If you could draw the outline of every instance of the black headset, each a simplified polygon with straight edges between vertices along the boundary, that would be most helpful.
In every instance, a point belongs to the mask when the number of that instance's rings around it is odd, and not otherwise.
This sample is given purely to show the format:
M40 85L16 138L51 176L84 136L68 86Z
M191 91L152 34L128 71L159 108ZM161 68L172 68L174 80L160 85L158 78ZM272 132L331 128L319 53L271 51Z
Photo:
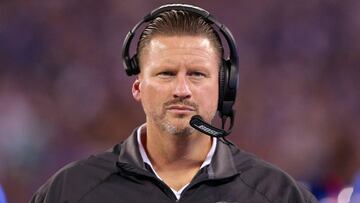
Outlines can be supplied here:
M196 14L203 18L208 23L219 30L213 29L217 34L221 33L227 43L229 51L229 56L226 60L222 55L222 61L219 73L219 97L217 110L219 111L222 122L222 126L223 130L227 118L229 117L231 121L229 129L233 128L234 114L233 106L235 102L239 77L239 65L236 44L234 38L228 28L216 20L208 11L196 6L184 4L167 4L156 9L147 15L130 30L123 43L122 51L123 63L124 68L128 76L135 75L141 72L138 65L137 54L130 56L130 48L132 40L140 26L145 23L149 23L160 15L161 13L173 10L181 10Z

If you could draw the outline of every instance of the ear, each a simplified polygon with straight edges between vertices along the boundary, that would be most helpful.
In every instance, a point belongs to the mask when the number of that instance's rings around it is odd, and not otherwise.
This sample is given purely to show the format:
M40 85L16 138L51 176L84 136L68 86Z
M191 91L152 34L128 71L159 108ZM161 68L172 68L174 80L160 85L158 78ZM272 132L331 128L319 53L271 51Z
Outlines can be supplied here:
M135 100L137 101L141 101L140 88L140 80L138 79L136 79L133 84L132 87L132 94Z

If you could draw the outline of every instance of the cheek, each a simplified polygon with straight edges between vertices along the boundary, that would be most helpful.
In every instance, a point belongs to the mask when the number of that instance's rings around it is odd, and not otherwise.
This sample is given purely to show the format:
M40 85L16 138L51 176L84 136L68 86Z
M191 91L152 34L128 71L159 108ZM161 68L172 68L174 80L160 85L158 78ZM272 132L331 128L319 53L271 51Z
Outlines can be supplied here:
M149 110L156 108L160 106L164 103L165 96L165 92L161 85L156 85L151 83L145 82L144 81L140 88L141 95L142 101L143 106Z
M201 93L201 104L198 105L203 105L203 110L210 114L213 114L214 111L215 113L217 109L218 99L218 85L217 83L213 85L209 85L204 88Z

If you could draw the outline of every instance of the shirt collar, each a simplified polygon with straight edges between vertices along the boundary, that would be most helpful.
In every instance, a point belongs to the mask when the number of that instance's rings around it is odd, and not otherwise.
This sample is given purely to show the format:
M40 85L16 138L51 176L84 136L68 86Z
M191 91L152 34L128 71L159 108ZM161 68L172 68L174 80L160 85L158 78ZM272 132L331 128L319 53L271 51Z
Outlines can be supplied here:
M144 163L148 164L151 168L154 174L161 180L162 180L155 170L149 158L148 157L144 147L141 141L141 136L145 134L142 133L142 130L145 130L146 126L146 124L143 124L138 128L136 133L137 137L137 141L139 148L140 153ZM205 160L202 164L200 168L200 169L208 165L210 165L211 161L212 158L215 152L216 147L217 143L217 138L213 137L212 141L212 145L207 155ZM178 200L179 199L180 199L181 194L185 188L190 184L188 183L179 190L178 191L174 190L176 189L170 188Z
M153 170L155 173L157 175L149 158L148 157L144 147L141 141L142 131L146 129L146 124L143 124L138 128L136 133L137 137L137 140L139 148L140 153L144 163L148 164ZM207 155L205 160L202 164L200 168L200 169L208 165L210 165L213 155L214 155L217 144L217 138L213 137L212 140L212 145Z
M240 173L243 167L248 168L251 163L247 164L248 162L245 154L240 150L233 146L228 145L217 139L214 141L213 139L213 144L216 143L216 146L212 146L211 149L215 148L214 153L215 154L209 153L213 150L210 150L206 159L210 161L205 161L204 160L204 164L211 162L207 170L206 174L201 174L206 176L210 179L221 179L229 177ZM137 139L138 132L138 128L133 131L131 136L130 136L116 148L118 150L118 155L117 166L123 170L147 176L155 175L152 172L148 171L146 165L150 165L145 163L145 157L141 156L140 144ZM236 166L233 159L237 159ZM143 150L145 148L142 146Z

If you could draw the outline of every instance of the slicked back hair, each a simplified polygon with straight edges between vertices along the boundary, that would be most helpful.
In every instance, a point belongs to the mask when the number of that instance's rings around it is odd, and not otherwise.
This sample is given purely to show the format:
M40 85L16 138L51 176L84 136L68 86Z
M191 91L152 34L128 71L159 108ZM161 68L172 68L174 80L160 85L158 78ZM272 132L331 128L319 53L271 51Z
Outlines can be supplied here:
M223 49L220 38L212 26L204 20L204 18L196 14L187 11L177 10L170 10L162 13L146 26L140 37L137 48L138 58L137 57L140 66L140 58L146 46L148 46L151 40L152 39L157 36L199 36L208 38L215 49L219 58L219 63L221 62L221 58L223 54Z

